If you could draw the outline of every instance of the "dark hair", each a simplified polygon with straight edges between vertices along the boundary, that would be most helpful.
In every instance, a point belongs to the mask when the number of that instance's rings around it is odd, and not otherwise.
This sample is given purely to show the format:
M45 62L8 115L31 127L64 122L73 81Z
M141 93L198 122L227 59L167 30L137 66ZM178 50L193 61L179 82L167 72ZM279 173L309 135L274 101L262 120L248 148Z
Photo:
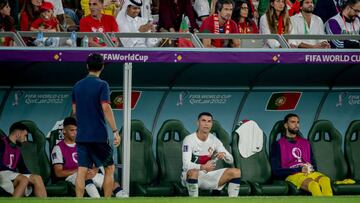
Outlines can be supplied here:
M234 9L234 2L231 0L218 0L215 7L215 13L219 13L222 9L224 4L232 4L232 5Z
M212 118L213 120L213 115L211 113L207 112L201 112L198 116L198 120L203 116L208 116Z
M342 10L346 8L346 6L351 5L352 6L359 2L360 2L360 0L343 0L342 3L341 7L342 9Z
M37 10L35 10L35 6L32 4L31 0L25 0L22 8L20 12L21 14L24 10L25 11L29 19L28 21L29 25L28 23L28 27L29 29L32 23L36 19L40 16L40 8L39 6ZM44 0L42 0L43 3Z
M69 125L72 125L77 126L77 122L75 118L71 117L66 117L63 122L63 126L65 127Z
M27 127L27 126L20 122L16 122L12 124L9 129L9 134L13 133L15 130L25 130L29 131Z
M102 69L104 66L104 61L102 55L101 55L97 53L93 53L89 55L86 62L87 62L89 72L90 71L97 71L95 72L102 70Z
M13 17L11 16L5 16L4 19L1 15L0 17L0 30L3 29L5 30L3 31L12 31L16 30L14 28L15 21ZM9 4L9 1L7 0L0 0L0 10L4 8L5 6Z
M241 8L244 3L247 4L248 8L248 15L245 19L245 21L250 23L251 21L252 23L253 14L251 5L249 1L247 0L239 0L237 1L236 1L234 10L232 14L232 18L235 22L239 22L241 16L240 15Z
M299 116L298 115L293 113L290 113L288 114L284 117L283 124L287 123L290 118L293 117L297 117L299 120Z
M274 8L271 4L272 3L276 0L269 0L269 5L265 13L268 22L268 26L271 34L277 34L278 32L277 28L278 29L277 25L278 17ZM284 3L285 5L283 10L281 11L280 16L281 14L283 18L284 34L288 34L290 31L291 22L285 2Z

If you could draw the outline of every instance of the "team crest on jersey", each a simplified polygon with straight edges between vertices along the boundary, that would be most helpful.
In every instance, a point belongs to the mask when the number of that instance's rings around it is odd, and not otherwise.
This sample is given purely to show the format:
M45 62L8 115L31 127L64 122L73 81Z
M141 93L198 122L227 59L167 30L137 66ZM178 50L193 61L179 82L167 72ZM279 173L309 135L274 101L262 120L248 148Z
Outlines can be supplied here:
M184 145L183 148L183 152L188 152L188 145Z
M211 147L208 148L209 156L212 156L213 152L214 154L214 149Z

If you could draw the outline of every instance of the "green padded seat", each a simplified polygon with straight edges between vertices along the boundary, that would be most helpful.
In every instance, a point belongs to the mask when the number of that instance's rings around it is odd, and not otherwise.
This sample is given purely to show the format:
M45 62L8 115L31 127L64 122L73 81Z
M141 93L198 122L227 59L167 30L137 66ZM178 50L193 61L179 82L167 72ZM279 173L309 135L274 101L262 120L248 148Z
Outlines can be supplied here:
M348 163L350 177L358 182L360 182L360 120L354 120L356 121L352 121L347 130L345 136L345 143L344 148L345 152L345 156Z
M333 181L337 181L342 180L348 177L348 167L341 149L342 143L341 136L340 132L336 129L330 121L326 120L317 120L313 125L309 132L309 138L314 156L318 169L318 171L323 173L329 177ZM360 183L350 185L339 185L333 184L333 194L360 194Z
M271 176L271 168L267 154L266 149L266 137L263 132L263 145L262 150L246 158L241 155L238 146L239 141L239 137L238 133L234 130L232 138L232 151L236 167L241 169L242 180L248 182L251 186L251 193L254 195L286 195L288 192L288 188L287 184L283 181L272 181ZM235 130L236 129L240 126L236 126Z
M46 140L44 135L33 121L28 120L24 120L20 122L27 126L29 130L30 137L28 141L23 143L21 147L21 151L26 165L31 173L40 175L44 182L48 196L67 196L68 192L69 184L65 182L62 182L51 184L50 178L51 172L51 165L45 151L45 144Z
M157 135L157 148L156 152L159 165L160 173L160 180L161 184L174 188L174 195L187 196L188 194L186 188L182 186L181 182L182 164L182 142L189 133L185 128L181 121L173 119L165 121L162 125Z
M174 189L171 187L159 185L157 182L158 170L158 166L155 159L152 147L153 139L151 132L147 129L142 121L138 120L131 120L131 142L130 165L130 196L163 196L172 195ZM122 152L122 148L118 148L118 163L121 163Z
M284 130L283 124L283 120L280 120L276 122L271 131L269 137L269 154L271 154L271 150L272 146L275 142L279 140ZM301 189L297 189L297 187L293 184L291 182L285 181L288 185L288 193L292 195L303 195L310 194ZM301 134L303 133L299 132L301 136L303 135Z
M231 140L229 135L217 120L213 120L213 125L211 131L211 133L215 135L223 144L226 150L230 153L232 153L231 148L231 144L230 146ZM239 196L248 195L251 193L251 189L250 185L243 181L242 180L240 187ZM226 164L223 160L221 161L217 161L216 168L217 169L223 168L226 167L235 167L235 165L234 164L228 165L230 164ZM221 195L227 196L227 190L223 189Z

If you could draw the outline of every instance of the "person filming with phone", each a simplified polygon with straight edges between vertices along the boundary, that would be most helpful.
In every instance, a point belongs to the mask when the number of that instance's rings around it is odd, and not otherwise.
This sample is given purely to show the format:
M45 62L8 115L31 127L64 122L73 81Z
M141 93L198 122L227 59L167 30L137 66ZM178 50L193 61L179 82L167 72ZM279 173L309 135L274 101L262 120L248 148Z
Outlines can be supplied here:
M142 4L143 4L142 0L125 0L124 6L123 6L116 19L120 32L129 32L133 33L138 32L142 33L151 32L155 32L157 27L153 24L152 20L148 20L140 16L140 12ZM155 47L159 45L160 40L156 38L120 38L121 43L125 47Z

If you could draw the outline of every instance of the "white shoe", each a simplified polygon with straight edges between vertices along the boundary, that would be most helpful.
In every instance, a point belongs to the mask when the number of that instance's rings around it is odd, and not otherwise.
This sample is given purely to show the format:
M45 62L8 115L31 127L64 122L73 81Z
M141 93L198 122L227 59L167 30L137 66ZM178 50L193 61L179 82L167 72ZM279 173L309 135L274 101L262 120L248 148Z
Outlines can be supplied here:
M116 199L117 198L126 198L130 196L123 190L120 191L115 194Z

